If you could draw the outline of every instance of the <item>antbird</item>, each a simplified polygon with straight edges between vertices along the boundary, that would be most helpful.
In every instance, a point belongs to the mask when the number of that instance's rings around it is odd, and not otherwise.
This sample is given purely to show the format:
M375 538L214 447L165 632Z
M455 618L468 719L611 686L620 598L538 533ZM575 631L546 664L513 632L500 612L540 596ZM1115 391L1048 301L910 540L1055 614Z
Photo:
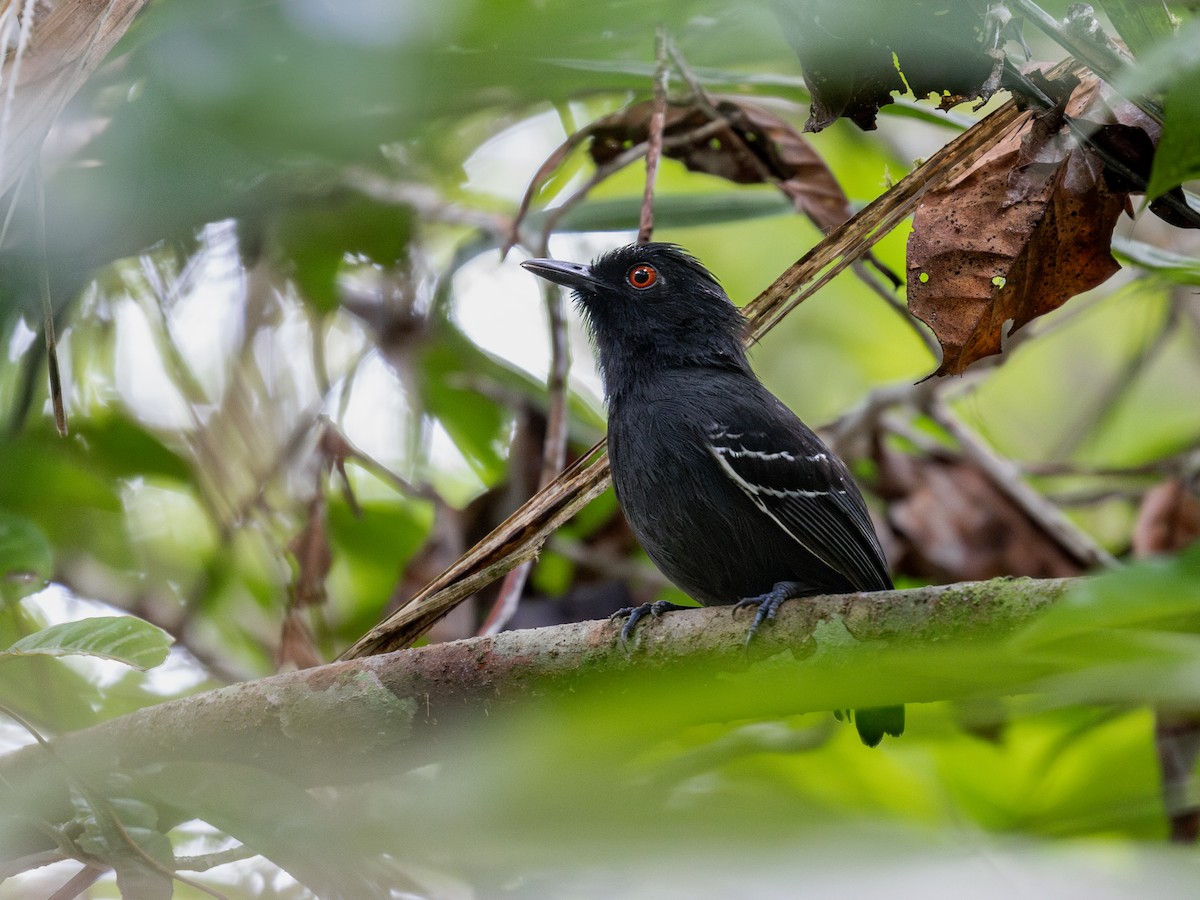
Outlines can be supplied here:
M608 410L608 448L615 492L635 535L657 566L681 589L700 602L758 608L747 639L790 598L892 588L887 564L862 496L843 462L789 409L760 383L749 365L743 343L745 320L711 273L699 261L672 244L650 243L625 246L601 256L590 265L535 258L521 264L534 274L572 289L595 342ZM897 736L904 730L903 706L857 710L855 721L863 743L875 747L886 733ZM621 637L628 639L642 618L682 607L661 601L630 609Z

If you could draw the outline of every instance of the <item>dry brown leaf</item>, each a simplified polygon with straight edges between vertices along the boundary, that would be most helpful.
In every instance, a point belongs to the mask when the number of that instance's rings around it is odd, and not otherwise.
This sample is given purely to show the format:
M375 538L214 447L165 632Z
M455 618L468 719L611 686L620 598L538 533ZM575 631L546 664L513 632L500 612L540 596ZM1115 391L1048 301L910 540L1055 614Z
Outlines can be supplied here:
M845 222L854 212L839 183L810 142L784 120L739 98L714 98L719 121L700 105L668 103L664 125L664 156L682 161L689 170L715 175L740 184L775 183L824 233ZM592 124L588 130L593 138L588 151L597 165L603 165L631 146L644 142L648 138L653 102L648 101L625 108ZM673 145L670 139L683 139L698 131L703 135Z
M295 608L323 604L326 598L325 580L331 568L333 559L326 530L324 497L319 495L309 503L305 528L288 544L288 550L296 559L298 568L291 595L291 606Z
M276 661L277 669L305 669L321 665L325 662L318 653L312 631L302 614L297 609L291 609L287 614L282 624L280 640Z
M1003 576L1066 577L1080 574L1083 570L1038 525L994 486L982 471L965 462L911 456L885 448L879 454L882 494L889 500L887 522L895 536L899 553L895 563L898 570L915 576L949 582L982 580Z
M932 328L943 349L943 360L936 374L959 374L974 361L1000 352L1009 321L1013 332L1039 316L1056 309L1073 296L1103 282L1120 268L1110 251L1112 229L1127 203L1127 193L1110 189L1104 177L1104 167L1094 153L1078 145L1059 125L1062 113L1053 111L1042 113L1026 112L1001 141L958 178L927 193L918 208L908 246L908 291L910 311ZM1098 96L1098 82L1093 78L1076 88L1064 112L1078 118Z
M1094 128L1089 138L1090 143L1121 163L1138 180L1131 180L1121 173L1109 168L1104 172L1109 186L1114 191L1142 192L1150 178L1154 156L1161 136L1162 126L1129 101L1102 88L1103 97L1114 120L1110 123L1088 122L1084 125ZM1198 228L1196 217L1185 215L1168 201L1172 199L1186 208L1188 204L1181 185L1150 201L1149 210L1169 224L1182 228Z

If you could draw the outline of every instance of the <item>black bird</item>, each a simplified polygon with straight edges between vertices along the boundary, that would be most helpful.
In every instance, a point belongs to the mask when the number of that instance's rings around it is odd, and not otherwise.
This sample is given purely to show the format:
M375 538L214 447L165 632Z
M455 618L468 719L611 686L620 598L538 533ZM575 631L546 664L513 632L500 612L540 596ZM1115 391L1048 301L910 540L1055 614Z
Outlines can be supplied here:
M571 289L587 321L597 352L608 408L608 449L616 495L636 536L657 566L686 593L703 603L758 607L748 638L789 598L892 588L888 567L861 495L843 462L789 409L756 379L744 350L745 319L703 264L673 244L650 243L625 246L599 257L590 265L536 258L521 263L528 271ZM863 742L874 747L886 734L898 735L904 730L903 706L858 710L855 721ZM622 637L628 638L641 617L680 607L662 602L631 609Z

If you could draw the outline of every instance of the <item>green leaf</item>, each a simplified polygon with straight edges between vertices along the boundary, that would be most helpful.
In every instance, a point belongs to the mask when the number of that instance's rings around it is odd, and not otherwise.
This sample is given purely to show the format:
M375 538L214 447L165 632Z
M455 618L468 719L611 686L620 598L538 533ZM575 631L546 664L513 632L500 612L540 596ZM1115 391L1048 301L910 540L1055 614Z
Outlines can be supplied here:
M1151 94L1162 91L1177 83L1181 73L1185 73L1196 66L1195 48L1200 38L1200 19L1192 19L1186 23L1169 39L1159 43L1149 50L1137 66L1127 68L1115 87L1123 94Z
M362 516L355 516L342 498L331 498L328 509L328 532L335 561L330 580L330 594L341 613L338 624L339 637L351 642L377 622L405 566L427 539L433 520L431 504L405 499L398 502L369 501L362 504Z
M1060 602L1018 636L1016 645L1030 647L1082 635L1092 635L1104 629L1173 629L1200 630L1200 545L1174 557L1154 558L1103 576L1083 581Z
M497 482L505 470L512 414L498 399L506 393L500 389L506 381L508 367L481 351L447 321L439 324L439 339L426 347L422 360L422 397L427 412L436 417L482 482L489 486Z
M12 601L40 589L51 576L52 568L52 549L45 535L32 522L18 516L0 512L0 599Z
M1165 277L1174 282L1184 284L1200 284L1200 258L1177 253L1140 241L1118 237L1113 240L1113 251L1119 262L1132 264Z
M745 189L707 194L666 194L655 197L655 227L666 228L713 225L794 213L793 204L778 191ZM641 205L641 197L632 197L596 200L583 203L566 214L556 226L558 232L620 231L636 229ZM539 229L547 213L540 210L527 217L531 226Z
M412 225L410 212L405 207L378 203L360 195L340 193L316 202L290 209L281 216L277 228L279 239L292 264L295 278L305 299L320 312L332 312L338 305L336 282L344 260L349 256L360 257L386 267L394 266L405 258Z
M94 416L72 424L74 450L81 463L94 471L98 470L115 477L159 476L177 481L187 481L191 476L190 464L140 424L124 416L115 414ZM50 443L61 440L55 435L47 434L46 438Z
M1170 38L1174 32L1174 23L1164 4L1147 3L1142 0L1101 0L1101 6L1112 22L1118 33L1135 56L1140 56L1157 43Z
M198 817L267 857L320 896L375 896L376 864L370 858L386 846L387 836L365 820L351 818L343 808L308 793L302 786L271 771L239 765L210 762L174 762L139 775L139 788L159 801Z
M38 525L57 552L80 550L113 567L128 568L136 563L130 551L122 495L126 479L155 476L185 483L190 477L190 464L136 422L115 414L72 421L72 436L65 440L44 423L0 444L0 472L20 473L20 477L0 478L0 508L22 515Z
M1185 24L1169 39L1158 43L1146 52L1138 66L1130 68L1117 84L1118 90L1129 96L1164 94L1164 119L1162 136L1157 148L1147 190L1147 198L1152 199L1200 173L1200 67L1197 63L1196 48L1200 43L1200 19L1192 19Z
M1184 182L1200 175L1200 68L1193 68L1173 83L1166 96L1162 137L1156 152L1147 191L1147 198L1153 199Z
M76 840L78 846L94 858L107 862L115 871L122 896L144 898L148 900L170 900L173 885L170 873L174 868L174 851L170 840L158 827L158 813L154 806L142 800L125 796L107 797L89 790L74 797L74 805L80 812L77 822L82 826L82 833Z
M144 670L159 665L166 659L169 647L173 640L166 632L146 621L133 616L95 617L51 626L22 638L0 653L0 659L35 654L57 656L84 655L117 661Z

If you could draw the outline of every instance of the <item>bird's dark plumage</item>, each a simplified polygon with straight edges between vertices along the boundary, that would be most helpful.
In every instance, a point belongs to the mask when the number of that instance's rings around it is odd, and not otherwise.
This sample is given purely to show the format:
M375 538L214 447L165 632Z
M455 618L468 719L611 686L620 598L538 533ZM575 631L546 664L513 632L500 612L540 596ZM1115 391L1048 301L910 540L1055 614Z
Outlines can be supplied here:
M754 626L772 617L781 602L791 597L891 588L886 562L863 500L846 467L800 419L760 383L749 366L743 343L745 320L706 267L674 245L651 243L618 248L587 265L550 260L530 260L522 264L535 274L571 288L593 334L609 411L609 450L615 491L636 536L658 567L686 593L706 604L743 603L760 607ZM903 707L859 711L855 720L864 741L874 746L885 733L898 734L903 730Z

